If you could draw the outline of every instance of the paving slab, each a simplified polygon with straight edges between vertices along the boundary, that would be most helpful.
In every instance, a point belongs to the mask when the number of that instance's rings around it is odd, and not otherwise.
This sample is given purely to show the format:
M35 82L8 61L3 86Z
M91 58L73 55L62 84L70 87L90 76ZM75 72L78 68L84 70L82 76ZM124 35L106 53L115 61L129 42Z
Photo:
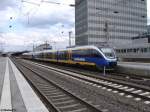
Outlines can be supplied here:
M8 111L13 112L49 112L48 110L37 95L36 94L30 86L26 80L20 72L12 62L9 58L1 58L0 56L0 112Z
M6 110L7 111L11 111L12 110L11 97L10 82L10 80L9 75L10 77L9 73L8 60L6 60L6 66L4 79L3 83L2 92L0 104L0 111L2 111L2 112Z
M15 112L27 112L27 110L24 103L23 99L21 95L21 93L19 89L18 85L16 81L16 79L12 70L12 68L9 62L9 66L10 70L9 68L9 74L11 74L10 77L10 84L11 92L12 106L13 110L15 110Z
M1 97L3 85L5 72L6 66L6 58L1 58L0 56L0 99L1 101Z
M118 66L117 69L119 72L133 74L133 75L136 74L137 75L150 76L150 63L146 63L134 62L118 62Z
M12 62L9 58L9 61L10 63L15 76L16 80L17 83L23 99L25 106L27 110L27 112L49 112L48 110L42 102L38 97L31 87L30 86L23 76L20 72Z

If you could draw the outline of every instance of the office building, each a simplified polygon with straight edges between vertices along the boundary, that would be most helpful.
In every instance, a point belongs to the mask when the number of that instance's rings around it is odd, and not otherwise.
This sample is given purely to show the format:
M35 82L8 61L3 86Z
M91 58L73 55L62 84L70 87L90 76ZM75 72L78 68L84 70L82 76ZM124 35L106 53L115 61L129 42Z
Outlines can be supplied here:
M46 43L44 44L42 44L34 48L33 51L39 51L48 50L52 50L52 46L50 44Z
M75 31L76 45L98 45L106 43L108 43L111 45L116 46L129 43L133 40L131 38L143 33L147 31L147 0L75 0Z
M147 27L147 31L150 35L150 25L148 25Z

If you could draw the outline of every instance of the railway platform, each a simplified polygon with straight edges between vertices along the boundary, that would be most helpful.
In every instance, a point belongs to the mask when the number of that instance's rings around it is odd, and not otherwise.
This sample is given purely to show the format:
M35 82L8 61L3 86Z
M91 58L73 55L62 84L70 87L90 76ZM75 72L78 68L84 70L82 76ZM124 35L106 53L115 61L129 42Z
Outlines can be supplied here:
M5 111L14 112L48 112L48 110L45 106L40 99L33 90L23 76L12 62L9 58L4 58L0 57L0 112L7 112Z
M120 72L125 73L133 74L146 76L150 76L150 63L146 63L134 62L118 62L118 66L117 70Z

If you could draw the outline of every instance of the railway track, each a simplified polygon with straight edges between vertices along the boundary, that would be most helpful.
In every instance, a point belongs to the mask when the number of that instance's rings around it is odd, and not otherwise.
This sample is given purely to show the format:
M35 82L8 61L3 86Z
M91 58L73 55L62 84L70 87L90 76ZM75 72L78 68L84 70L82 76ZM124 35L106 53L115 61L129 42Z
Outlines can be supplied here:
M21 63L19 63L13 60L13 61L19 69L24 75L28 81L36 90L36 91L40 96L46 105L49 109L50 111L55 112L104 112L97 108L97 105L93 105L87 101L85 100L87 99L82 99L78 96L76 96L76 94L69 92L67 89L60 85L55 83L54 81L50 80L43 76L37 71L36 70L29 67L28 66L28 65ZM26 75L27 74L29 75Z
M119 76L127 79L136 80L142 81L143 79L143 81L146 80L150 80L150 76L138 75L133 74L135 75L132 74L128 74L116 72L111 72L113 73L109 73L114 76Z
M150 84L150 76L136 75L121 73L111 71L111 73L109 72L108 71L104 77L106 77L112 79L120 80L129 82L138 84L139 85L148 86L149 88ZM99 77L103 77L103 73L101 71L101 73L95 69L88 70L89 68L88 69L86 68L78 67L80 68L76 67L72 67L68 66L70 67L67 66L63 67L65 66L61 66L56 64L51 64L43 62L35 61L38 63L46 65L51 66L65 70L73 72L80 74L86 75L89 76L93 75L92 76L97 78Z
M112 92L116 94L118 94L127 98L132 98L133 100L139 102L137 101L141 101L146 105L150 105L150 88L148 88L141 86L137 86L137 85L126 82L119 81L111 79L103 78L98 77L98 78L86 76L69 71L62 70L55 68L39 64L28 62L28 64L32 64L36 66L38 66L44 69L48 69L52 71L54 71L58 73L61 73L63 75L67 75L65 76L71 77L77 80L79 80L85 83L86 84L91 85L98 88L99 90L100 88L110 92Z

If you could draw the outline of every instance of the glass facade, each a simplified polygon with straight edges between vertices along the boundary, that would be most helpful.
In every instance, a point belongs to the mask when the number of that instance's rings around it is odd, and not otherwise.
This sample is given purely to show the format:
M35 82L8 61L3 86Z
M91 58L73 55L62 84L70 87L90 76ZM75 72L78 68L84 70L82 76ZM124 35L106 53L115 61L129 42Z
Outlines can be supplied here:
M131 42L131 38L140 34L147 31L147 1L145 0L75 0L76 5L75 8L75 20L76 40L76 45L84 45L95 44L95 45L108 42L109 43L115 46L115 45L120 44L126 44Z
M150 35L150 25L148 25L147 27L147 31Z

